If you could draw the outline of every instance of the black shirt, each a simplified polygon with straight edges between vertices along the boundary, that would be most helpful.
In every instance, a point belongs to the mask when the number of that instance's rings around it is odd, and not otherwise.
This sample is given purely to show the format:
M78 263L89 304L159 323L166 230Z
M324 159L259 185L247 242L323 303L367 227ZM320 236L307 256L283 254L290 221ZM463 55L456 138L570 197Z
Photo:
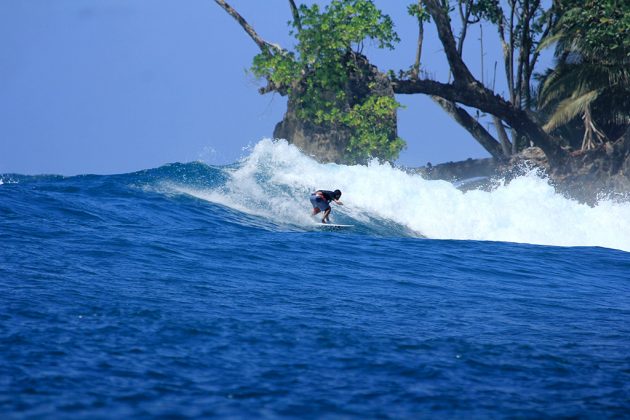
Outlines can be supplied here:
M323 190L319 190L317 191L321 192L325 199L329 202L333 200L335 200L335 194L333 191Z

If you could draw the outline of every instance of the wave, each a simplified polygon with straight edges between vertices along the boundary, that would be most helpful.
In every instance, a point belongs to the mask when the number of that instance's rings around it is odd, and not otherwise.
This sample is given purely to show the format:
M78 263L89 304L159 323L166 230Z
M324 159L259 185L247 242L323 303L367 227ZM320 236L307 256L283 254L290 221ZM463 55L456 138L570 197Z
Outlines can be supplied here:
M545 178L534 172L530 172L508 183L502 182L492 191L475 190L464 192L448 182L428 180L387 164L374 161L365 166L351 166L319 163L286 142L266 139L261 141L252 148L249 155L231 167L213 168L213 182L204 186L198 182L169 182L169 188L280 225L308 228L314 221L310 216L309 194L316 189L341 189L344 206L332 206L334 222L359 225L356 231L380 234L419 236L438 239L501 241L560 246L598 246L630 251L630 203L604 199L592 207L567 198L557 193Z
M16 196L7 189L22 185L26 201L44 206L47 201L40 195L47 190L55 201L51 206L76 207L86 206L93 213L107 210L109 201L103 199L112 197L132 209L142 200L163 197L168 200L152 201L147 211L158 207L161 213L155 217L168 218L169 213L185 224L186 217L199 218L201 210L213 218L212 223L287 231L302 231L313 230L318 219L311 217L310 193L317 189L342 190L344 206L333 206L331 218L337 223L357 225L352 233L380 236L424 237L434 239L498 241L559 246L596 246L617 249L630 252L630 203L603 199L594 206L583 204L558 194L545 178L532 171L509 182L499 182L492 191L472 190L464 192L449 182L429 180L390 165L373 161L367 165L321 164L286 142L266 139L253 146L242 160L229 166L211 166L201 163L173 164L129 174L101 176L87 175L68 177L50 175L30 176L11 174L0 175L0 190L7 206ZM169 198L184 196L212 204L211 210L190 207L191 201L173 201ZM81 194L95 196L102 210L81 202ZM115 205L109 212L101 216L106 220L119 210ZM31 182L38 187L27 187Z

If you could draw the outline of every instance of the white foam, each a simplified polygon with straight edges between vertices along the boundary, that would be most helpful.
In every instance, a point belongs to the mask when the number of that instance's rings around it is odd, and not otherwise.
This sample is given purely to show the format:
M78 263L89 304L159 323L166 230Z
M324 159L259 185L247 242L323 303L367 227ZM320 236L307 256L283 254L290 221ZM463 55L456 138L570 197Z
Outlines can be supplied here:
M334 208L333 212L340 212L360 222L365 222L374 218L396 223L430 238L503 241L562 246L600 246L630 251L630 204L603 200L593 207L570 200L556 193L546 180L533 172L519 178L490 192L476 190L464 193L445 181L427 181L421 177L375 161L366 166L350 166L318 163L285 141L274 141L266 139L256 144L238 168L232 170L231 179L221 191L191 193L198 196L248 213L299 224L310 223L308 194L316 189L342 190L344 206Z

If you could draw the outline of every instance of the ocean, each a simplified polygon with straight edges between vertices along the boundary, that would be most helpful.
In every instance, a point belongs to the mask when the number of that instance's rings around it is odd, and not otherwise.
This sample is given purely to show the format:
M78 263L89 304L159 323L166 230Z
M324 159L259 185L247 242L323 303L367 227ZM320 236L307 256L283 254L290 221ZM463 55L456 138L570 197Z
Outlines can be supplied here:
M240 161L226 167L184 162L121 175L39 176L0 174L0 412L3 418L452 418L534 418L557 417L620 418L630 414L630 203L608 197L592 208L558 195L543 176L530 171L508 183L498 180L493 190L463 192L448 182L430 181L378 161L365 166L321 165L284 142L262 140ZM353 229L331 232L318 230L310 213L309 193L315 188L343 191L343 206L332 205L333 222L356 225Z

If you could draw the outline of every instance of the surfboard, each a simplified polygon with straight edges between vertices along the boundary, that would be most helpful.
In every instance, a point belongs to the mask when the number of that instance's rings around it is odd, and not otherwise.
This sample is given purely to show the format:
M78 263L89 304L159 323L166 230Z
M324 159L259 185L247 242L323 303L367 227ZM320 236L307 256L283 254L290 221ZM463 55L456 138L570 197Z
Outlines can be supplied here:
M335 224L327 223L326 224L322 223L317 223L315 226L320 229L325 230L343 230L352 228L354 225L339 224Z

